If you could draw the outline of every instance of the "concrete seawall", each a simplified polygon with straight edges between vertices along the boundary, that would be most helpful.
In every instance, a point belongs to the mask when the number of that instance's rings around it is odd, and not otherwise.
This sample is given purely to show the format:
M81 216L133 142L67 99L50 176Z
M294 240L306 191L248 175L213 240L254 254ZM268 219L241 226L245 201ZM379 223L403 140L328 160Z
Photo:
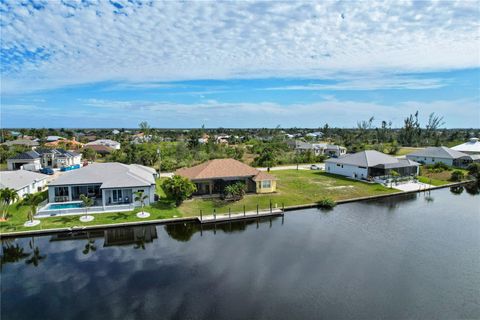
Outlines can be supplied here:
M199 217L186 217L150 220L110 224L106 224L72 227L56 228L40 230L23 231L11 232L0 234L0 239L5 238L27 236L51 234L65 232L86 231L110 228L114 228L138 226L156 224L160 225L174 223L199 223ZM355 198L335 201L339 205L347 203L372 200L398 196L400 195L424 192L455 186L459 186L474 182L474 180L452 183L440 186L435 186L425 190L401 191L395 193ZM318 203L309 203L311 204L306 204L284 207L284 212L292 211L309 208L314 208L318 207ZM259 218L259 217L251 215L251 219ZM217 223L228 221L223 219Z

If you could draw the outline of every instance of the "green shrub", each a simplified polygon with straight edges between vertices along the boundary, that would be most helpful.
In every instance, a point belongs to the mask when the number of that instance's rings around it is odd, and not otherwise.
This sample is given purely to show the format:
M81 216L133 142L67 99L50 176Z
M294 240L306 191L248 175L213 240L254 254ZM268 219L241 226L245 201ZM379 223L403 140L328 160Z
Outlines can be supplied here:
M178 206L185 200L191 196L196 190L196 185L186 178L182 177L178 175L174 175L173 177L168 178L162 183L162 187L166 195L171 199L175 200L176 205Z
M336 206L336 202L333 199L329 198L323 198L317 203L320 208L330 209Z
M228 185L224 188L224 192L223 195L224 199L229 200L237 201L242 199L246 192L246 187L245 183L241 182L236 182L236 183Z
M469 174L470 175L478 179L480 178L480 163L471 163L468 167L467 169Z
M450 180L453 181L459 181L463 180L465 176L463 172L459 170L456 170L452 172Z
M442 172L446 170L451 170L451 168L449 166L442 162L438 162L432 165L426 165L425 167L431 171L432 172L438 173Z

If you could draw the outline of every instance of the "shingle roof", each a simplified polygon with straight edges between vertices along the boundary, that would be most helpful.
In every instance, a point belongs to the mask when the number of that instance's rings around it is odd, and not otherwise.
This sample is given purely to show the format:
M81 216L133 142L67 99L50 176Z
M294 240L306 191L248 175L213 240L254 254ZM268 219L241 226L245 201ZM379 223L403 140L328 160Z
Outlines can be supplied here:
M259 171L252 179L254 181L274 180L276 180L278 179L274 176L263 171Z
M19 190L31 184L36 181L44 180L47 176L42 174L25 170L18 170L14 171L0 171L0 188L12 188L16 190Z
M115 188L128 187L149 186L156 183L154 178L155 170L147 167L135 164L129 165L113 162L111 163L95 163L64 174L51 183L52 186L64 185L87 184L101 184L101 188Z
M234 159L214 159L216 160L211 160L196 166L188 168L183 168L176 171L175 173L191 180L211 179L218 178L249 177L256 176L260 171L254 168Z
M468 155L464 153L442 146L440 147L428 147L422 150L419 150L414 152L407 155L407 157L411 156L418 157L432 157L448 159L456 159L464 157L468 157Z

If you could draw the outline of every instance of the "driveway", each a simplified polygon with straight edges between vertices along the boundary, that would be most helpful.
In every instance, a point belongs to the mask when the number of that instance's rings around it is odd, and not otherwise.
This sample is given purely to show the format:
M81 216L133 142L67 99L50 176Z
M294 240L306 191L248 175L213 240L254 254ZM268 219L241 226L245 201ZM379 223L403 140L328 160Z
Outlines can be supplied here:
M270 171L285 170L295 170L297 169L297 165L287 165L285 166L280 166L272 167L271 166ZM299 170L310 170L310 166L313 164L299 164L298 167ZM314 165L316 165L323 170L325 169L325 164L323 163L318 163ZM256 168L262 171L267 171L267 168Z
M295 170L297 169L297 165L287 165L285 166L281 166L271 167L270 169L271 171L286 170ZM299 170L310 170L310 166L313 164L299 164L298 167ZM172 172L161 172L160 177L165 178L171 177L175 174ZM325 170L325 164L323 163L318 163L314 165L317 165L321 170ZM259 170L263 171L267 171L267 168L256 168Z

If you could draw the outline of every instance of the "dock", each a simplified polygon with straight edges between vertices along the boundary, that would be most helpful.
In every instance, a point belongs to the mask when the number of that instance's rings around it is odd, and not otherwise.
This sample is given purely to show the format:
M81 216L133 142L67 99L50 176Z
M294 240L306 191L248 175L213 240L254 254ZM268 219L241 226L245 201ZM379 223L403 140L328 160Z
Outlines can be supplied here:
M240 220L249 219L261 218L262 217L281 216L284 214L284 210L277 208L273 208L268 210L250 211L238 213L227 213L207 215L202 215L197 217L198 221L202 224L208 224L220 222L236 221Z

